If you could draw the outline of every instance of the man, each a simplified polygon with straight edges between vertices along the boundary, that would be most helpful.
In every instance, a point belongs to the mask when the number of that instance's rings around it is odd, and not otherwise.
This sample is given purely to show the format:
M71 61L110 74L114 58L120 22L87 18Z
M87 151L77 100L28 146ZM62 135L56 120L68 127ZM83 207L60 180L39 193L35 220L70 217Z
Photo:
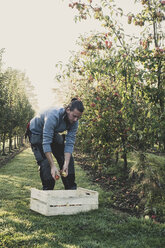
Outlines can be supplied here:
M65 189L76 189L77 187L75 180L74 162L72 154L75 141L76 134L78 126L78 121L82 114L84 110L83 103L75 98L73 98L70 104L65 108L56 109L54 108L48 110L38 116L33 118L30 122L28 130L28 134L31 147L37 162L40 167L40 176L43 186L43 190L53 190L55 185L55 181L60 177L60 173L55 164L53 158L52 153L57 161L62 172L61 176ZM66 136L58 134L67 130Z

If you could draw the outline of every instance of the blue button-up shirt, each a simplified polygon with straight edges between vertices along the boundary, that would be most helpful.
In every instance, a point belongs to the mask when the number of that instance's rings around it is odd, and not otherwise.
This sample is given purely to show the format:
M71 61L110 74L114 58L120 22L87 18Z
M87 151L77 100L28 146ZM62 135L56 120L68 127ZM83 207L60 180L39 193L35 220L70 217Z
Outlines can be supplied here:
M42 113L38 116L34 117L30 122L30 131L34 134L38 134L43 136L43 151L46 152L52 152L51 147L51 143L53 142L53 138L55 133L60 133L66 130L67 130L65 147L64 152L67 153L72 153L75 141L76 134L78 127L78 121L72 124L71 123L68 130L68 127L64 117L65 111L64 107L59 109L52 108Z

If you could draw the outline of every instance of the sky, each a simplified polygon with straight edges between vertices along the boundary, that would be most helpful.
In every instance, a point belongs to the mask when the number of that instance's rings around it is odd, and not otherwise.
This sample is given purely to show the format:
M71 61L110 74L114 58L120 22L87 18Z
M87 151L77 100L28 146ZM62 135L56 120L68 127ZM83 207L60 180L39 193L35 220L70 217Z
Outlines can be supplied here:
M13 69L17 69L26 73L34 87L38 99L39 111L53 105L55 101L55 96L52 92L52 88L55 87L55 78L56 70L55 65L60 61L67 63L72 51L78 49L76 42L80 34L89 33L90 30L97 30L98 23L90 19L86 21L75 23L74 16L77 12L68 7L69 1L67 0L0 0L0 49L5 47L5 53L3 57L4 67L12 67ZM124 9L125 13L132 11L137 11L137 5L135 10L134 0L116 0L116 2L120 8ZM133 32L134 27L130 27L125 29L129 32L127 33Z

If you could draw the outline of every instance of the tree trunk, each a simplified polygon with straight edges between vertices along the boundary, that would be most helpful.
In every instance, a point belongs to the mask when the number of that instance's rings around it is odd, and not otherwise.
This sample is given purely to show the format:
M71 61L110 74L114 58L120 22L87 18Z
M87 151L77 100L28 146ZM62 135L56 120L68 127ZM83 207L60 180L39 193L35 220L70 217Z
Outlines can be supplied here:
M116 166L118 164L119 154L117 151L115 154L116 159L115 162Z
M11 153L12 147L12 137L10 132L9 137L9 153Z
M4 132L3 137L3 142L2 140L3 144L2 151L2 155L6 155L5 152L5 144L6 134Z
M19 145L18 134L16 138L17 138L17 145L19 148Z
M20 138L21 137L17 136L17 144L20 149Z
M0 155L1 153L1 134L0 136Z
M23 141L24 137L25 136L21 136L21 145L22 147L24 143L24 139Z
M14 149L17 149L17 143L16 136L14 136Z
M127 169L127 155L125 141L126 141L124 136L123 138L122 136L122 142L124 151L123 152L124 166L124 170L126 173Z
M124 170L127 171L127 153L125 152L123 153L124 165Z

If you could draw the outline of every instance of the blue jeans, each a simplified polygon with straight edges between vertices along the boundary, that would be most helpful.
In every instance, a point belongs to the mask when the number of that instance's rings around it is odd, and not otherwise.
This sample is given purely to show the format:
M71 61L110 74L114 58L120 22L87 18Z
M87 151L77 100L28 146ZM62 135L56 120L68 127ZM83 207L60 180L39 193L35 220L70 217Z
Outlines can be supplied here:
M55 180L52 178L50 165L43 151L42 142L42 137L39 135L35 135L31 133L29 136L29 142L30 140L32 150L36 159L37 163L40 167L40 177L42 182L43 188L43 190L53 190L55 185ZM58 163L60 170L62 170L64 162L64 150L65 142L64 144L65 137L66 136L62 135L56 133L54 137L53 143L51 144L52 152ZM75 182L75 178L74 161L72 154L71 156L68 168L68 176L66 177L61 177L63 183L66 190L71 189L77 189L77 186Z

